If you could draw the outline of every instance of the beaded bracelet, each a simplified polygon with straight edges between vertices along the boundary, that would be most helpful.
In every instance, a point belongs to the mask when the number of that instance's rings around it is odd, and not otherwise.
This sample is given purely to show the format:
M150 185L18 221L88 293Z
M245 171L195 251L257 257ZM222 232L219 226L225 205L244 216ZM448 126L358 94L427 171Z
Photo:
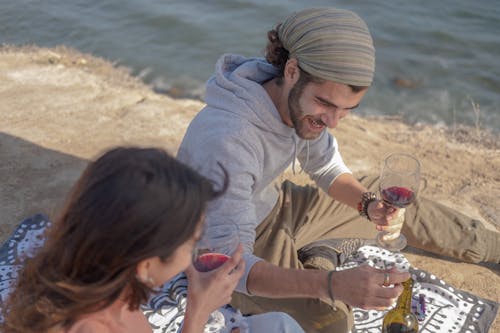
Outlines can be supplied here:
M368 205L372 202L378 199L374 192L364 192L361 200L358 204L358 211L360 215L368 219L369 220L371 220L368 214Z

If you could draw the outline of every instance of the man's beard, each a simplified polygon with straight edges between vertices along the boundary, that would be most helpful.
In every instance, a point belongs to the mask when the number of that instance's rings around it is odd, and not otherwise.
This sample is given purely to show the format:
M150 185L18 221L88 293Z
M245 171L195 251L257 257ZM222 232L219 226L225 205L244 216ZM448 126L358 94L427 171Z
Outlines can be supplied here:
M302 95L305 86L297 82L292 88L289 93L288 100L288 108L290 119L294 127L296 134L301 138L307 140L312 140L317 138L321 133L313 132L309 130L308 120L304 118L304 112L300 106L299 101Z

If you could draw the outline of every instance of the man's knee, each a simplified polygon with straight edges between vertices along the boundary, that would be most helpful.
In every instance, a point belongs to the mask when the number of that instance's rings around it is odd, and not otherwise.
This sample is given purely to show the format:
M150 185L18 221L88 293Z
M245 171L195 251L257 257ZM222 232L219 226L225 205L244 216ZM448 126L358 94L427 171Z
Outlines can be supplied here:
M289 315L285 313L280 313L279 312L280 316L278 321L283 330L283 332L298 333L304 332L304 331L297 321Z
M335 302L335 308L325 303L321 302L321 306L316 308L313 312L309 312L309 316L304 316L297 320L307 332L326 333L346 333L351 330L353 323L353 318L352 313L348 307L342 302Z
M304 331L310 333L346 333L352 328L353 322L352 310L342 302L336 302L334 307L318 299L307 299L303 298L285 299L271 299L259 297L252 297L236 293L233 297L232 304L235 307L240 309L243 314L255 314L273 312L286 312L297 321Z

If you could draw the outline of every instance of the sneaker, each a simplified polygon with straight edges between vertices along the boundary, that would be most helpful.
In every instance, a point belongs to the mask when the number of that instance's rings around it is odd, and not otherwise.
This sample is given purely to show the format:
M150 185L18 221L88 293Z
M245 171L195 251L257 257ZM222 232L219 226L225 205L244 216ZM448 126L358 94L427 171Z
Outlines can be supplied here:
M350 257L362 246L367 245L374 244L374 240L369 239L351 238L344 238L342 239L331 239L316 241L305 246L298 250L298 255L299 259L303 264L305 268L310 268L330 270L342 265Z

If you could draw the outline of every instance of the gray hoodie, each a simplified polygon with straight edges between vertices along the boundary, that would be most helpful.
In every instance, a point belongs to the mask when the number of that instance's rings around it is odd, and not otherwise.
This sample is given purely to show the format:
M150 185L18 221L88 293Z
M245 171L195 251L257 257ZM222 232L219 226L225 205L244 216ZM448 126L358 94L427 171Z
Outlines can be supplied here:
M244 258L246 262L246 271L235 290L248 294L246 284L248 273L254 264L261 259L252 254L255 240L255 229L270 212L277 202L279 195L279 189L275 184L274 180L291 165L294 172L296 159L300 162L301 167L322 190L327 191L331 183L342 173L350 173L339 152L335 138L326 130L315 140L305 140L298 137L293 129L284 124L276 108L262 84L277 75L277 70L264 59L225 54L217 61L215 74L207 81L206 92L206 105L195 117L190 124L180 146L177 157L221 186L223 179L221 164L229 174L229 188L222 197L209 204L206 215L206 234L210 237L210 226L233 222L238 226L240 240L244 247Z

